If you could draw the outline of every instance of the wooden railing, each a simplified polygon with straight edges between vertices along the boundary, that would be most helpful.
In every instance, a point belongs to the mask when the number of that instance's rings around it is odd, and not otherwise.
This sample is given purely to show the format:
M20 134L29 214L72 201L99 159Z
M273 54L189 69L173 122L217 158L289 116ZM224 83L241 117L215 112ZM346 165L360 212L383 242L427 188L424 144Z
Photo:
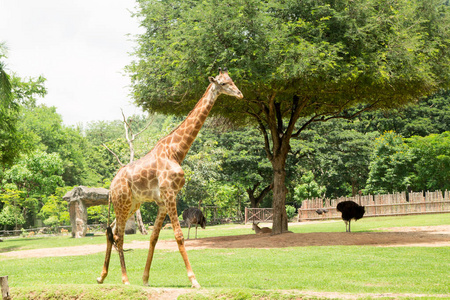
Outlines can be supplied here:
M301 207L298 211L298 220L302 221L332 219L337 219L341 217L340 212L336 211L336 205L340 202L350 200L364 206L366 211L364 217L403 215L437 213L445 213L450 212L450 198L449 191L442 192L440 191L431 192L409 193L407 198L406 193L401 193L381 195L373 195L350 197L344 197L332 200L326 199L318 199L304 200ZM320 215L315 211L320 208L326 209L328 212Z
M273 220L273 213L272 208L247 208L246 206L245 211L245 223L250 222L254 223L258 223L263 222L261 223L272 222Z

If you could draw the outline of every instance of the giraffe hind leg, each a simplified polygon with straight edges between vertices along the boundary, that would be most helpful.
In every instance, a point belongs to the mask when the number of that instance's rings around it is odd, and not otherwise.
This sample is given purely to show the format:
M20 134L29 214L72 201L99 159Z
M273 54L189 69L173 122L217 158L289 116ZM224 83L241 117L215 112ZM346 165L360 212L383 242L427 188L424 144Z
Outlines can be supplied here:
M124 256L123 246L124 244L124 237L125 225L127 220L125 219L119 218L121 219L117 219L117 220L114 237L117 246L117 250L119 254L122 276L122 282L125 284L130 284L128 278L126 270L126 266Z
M111 237L112 233L113 232L108 232L108 229L111 231L111 229L112 228L108 227L106 234L107 240L107 246L104 264L103 269L101 273L100 277L97 278L97 282L100 284L102 284L107 276L108 272L110 259L111 255L111 252L114 240L111 240Z

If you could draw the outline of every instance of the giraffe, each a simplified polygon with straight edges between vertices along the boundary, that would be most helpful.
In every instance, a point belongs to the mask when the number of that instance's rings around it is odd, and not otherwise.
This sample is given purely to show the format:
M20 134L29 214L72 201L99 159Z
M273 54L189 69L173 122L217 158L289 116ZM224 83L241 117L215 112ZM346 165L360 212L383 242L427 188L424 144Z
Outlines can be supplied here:
M151 236L148 255L143 275L143 284L148 286L149 272L153 257L154 251L165 216L169 215L178 247L185 264L189 280L194 288L200 287L192 270L184 244L184 239L178 217L176 206L176 196L185 183L184 174L181 164L219 95L225 94L242 100L243 96L230 77L227 70L219 68L219 74L215 77L209 77L210 84L202 97L183 122L169 134L157 142L154 148L143 157L119 169L110 186L110 198L116 214L116 221L113 234L111 228L107 228L107 245L104 265L101 274L97 279L97 283L102 283L107 276L112 246L115 246L119 254L123 284L129 284L125 263L123 249L125 223L140 206L142 202L155 202L158 206L158 211Z

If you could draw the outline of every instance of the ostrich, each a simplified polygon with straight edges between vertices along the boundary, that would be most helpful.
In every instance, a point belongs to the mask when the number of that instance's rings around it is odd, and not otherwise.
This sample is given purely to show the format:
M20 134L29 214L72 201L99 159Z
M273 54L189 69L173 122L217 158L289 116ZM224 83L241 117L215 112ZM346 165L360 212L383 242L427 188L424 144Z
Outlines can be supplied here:
M351 219L355 219L355 221L362 218L365 212L365 208L352 201L345 201L338 203L336 209L342 213L342 218L344 221L346 225L346 232L351 232L350 229L350 225ZM348 226L348 231L347 228L347 224Z
M182 215L183 219L186 223L189 229L188 230L188 235L187 239L189 239L189 236L191 225L194 224L196 225L196 230L195 239L197 239L197 228L199 224L203 229L205 229L206 223L206 219L200 209L192 207L185 210Z
M324 214L328 212L328 210L323 208L320 208L316 210L316 213L320 215Z

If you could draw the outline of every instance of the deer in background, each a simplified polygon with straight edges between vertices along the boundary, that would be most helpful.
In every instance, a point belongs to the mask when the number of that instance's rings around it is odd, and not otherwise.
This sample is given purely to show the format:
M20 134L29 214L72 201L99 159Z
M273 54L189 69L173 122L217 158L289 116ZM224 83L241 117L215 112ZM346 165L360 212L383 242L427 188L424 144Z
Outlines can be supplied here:
M272 229L268 227L265 227L261 228L257 225L260 223L253 223L252 225L252 229L254 230L256 234L259 234L272 233Z

